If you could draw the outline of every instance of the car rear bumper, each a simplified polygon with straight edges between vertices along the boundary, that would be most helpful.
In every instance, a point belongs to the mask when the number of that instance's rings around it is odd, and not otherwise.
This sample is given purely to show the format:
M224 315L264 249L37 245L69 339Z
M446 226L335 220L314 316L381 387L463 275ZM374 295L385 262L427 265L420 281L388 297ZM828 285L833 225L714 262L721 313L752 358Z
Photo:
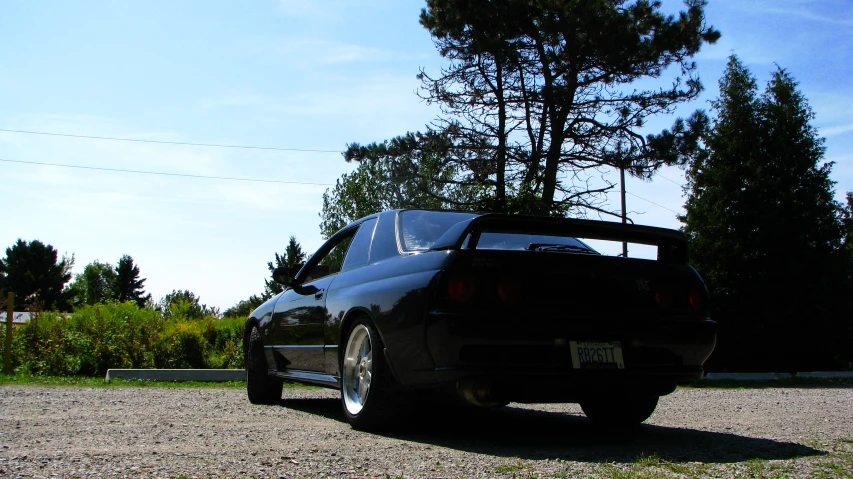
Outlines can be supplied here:
M435 383L457 383L461 381L481 381L514 391L528 389L531 403L551 395L566 396L577 390L633 389L646 387L670 392L675 385L688 383L702 378L704 362L713 351L716 340L716 322L709 319L629 318L613 318L531 319L508 318L493 314L486 316L435 311L428 316L427 343L435 365ZM570 341L617 341L621 342L624 369L581 369L573 361L570 349Z

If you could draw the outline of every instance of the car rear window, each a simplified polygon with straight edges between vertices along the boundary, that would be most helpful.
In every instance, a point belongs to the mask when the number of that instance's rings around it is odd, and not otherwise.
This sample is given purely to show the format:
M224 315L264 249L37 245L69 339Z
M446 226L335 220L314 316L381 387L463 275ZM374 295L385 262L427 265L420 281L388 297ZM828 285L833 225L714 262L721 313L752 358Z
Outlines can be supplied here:
M429 211L409 210L400 213L398 219L398 229L401 245L404 251L421 251L428 250L436 240L455 224L469 219L479 215L470 213Z
M585 243L573 237L546 235L494 232L484 231L480 235L476 248L483 250L522 250L535 249L538 245L539 247L558 246L566 246L583 248L592 252L597 252Z

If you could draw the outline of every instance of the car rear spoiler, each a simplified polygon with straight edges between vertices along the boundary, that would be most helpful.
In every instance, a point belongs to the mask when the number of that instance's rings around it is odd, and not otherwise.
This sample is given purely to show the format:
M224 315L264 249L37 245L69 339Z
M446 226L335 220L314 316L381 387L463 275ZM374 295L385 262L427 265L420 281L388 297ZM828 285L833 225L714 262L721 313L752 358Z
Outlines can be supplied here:
M501 214L485 214L455 224L433 243L430 250L445 250L462 249L463 244L469 249L476 249L481 232L486 231L564 236L653 245L658 247L658 261L677 264L688 264L687 241L683 234L674 230L647 226L633 225L611 222L564 218L517 216Z

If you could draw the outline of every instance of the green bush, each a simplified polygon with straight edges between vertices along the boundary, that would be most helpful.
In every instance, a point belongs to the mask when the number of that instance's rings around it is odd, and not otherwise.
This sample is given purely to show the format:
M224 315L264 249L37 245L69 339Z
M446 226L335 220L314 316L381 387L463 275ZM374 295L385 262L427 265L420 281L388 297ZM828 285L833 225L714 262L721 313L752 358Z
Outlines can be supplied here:
M43 313L37 315L28 323L16 327L12 350L13 366L17 371L35 375L103 375L109 368L243 368L242 352L243 318L230 318L220 319L210 316L195 319L175 314L167 321L159 311L140 308L133 302L90 305L77 309L73 314ZM0 355L3 347L0 340Z
M158 359L156 367L161 368L186 368L197 369L205 367L204 360L207 347L204 331L207 325L203 324L204 319L194 321L173 318L167 321L157 345Z
M243 359L243 348L242 348L245 324L246 319L242 317L235 318L224 318L214 322L213 327L213 336L210 342L212 349L208 354L208 364L210 368L240 369L244 367Z

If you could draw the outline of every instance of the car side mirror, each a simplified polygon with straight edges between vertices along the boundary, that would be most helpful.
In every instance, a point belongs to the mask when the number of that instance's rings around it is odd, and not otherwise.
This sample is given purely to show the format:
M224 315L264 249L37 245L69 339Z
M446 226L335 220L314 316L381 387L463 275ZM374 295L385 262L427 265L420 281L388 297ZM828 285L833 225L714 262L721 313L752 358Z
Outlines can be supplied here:
M279 266L273 270L272 276L274 281L279 284L285 286L292 286L295 280L295 277L298 271L296 268L291 268L283 266Z

